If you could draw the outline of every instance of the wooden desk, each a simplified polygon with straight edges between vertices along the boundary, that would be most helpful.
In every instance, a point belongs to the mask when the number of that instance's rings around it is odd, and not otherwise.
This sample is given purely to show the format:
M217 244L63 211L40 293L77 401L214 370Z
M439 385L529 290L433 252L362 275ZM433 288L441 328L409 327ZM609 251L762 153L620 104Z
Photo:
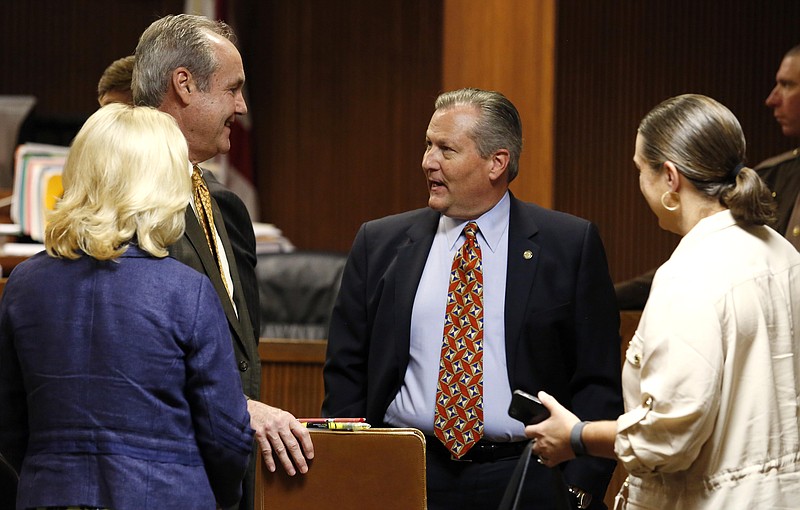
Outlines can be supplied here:
M28 256L4 255L0 255L0 266L2 269L2 276L7 277L18 264L28 258ZM11 224L12 222L10 216L10 205L2 205L0 208L0 223L7 224ZM0 188L0 200L6 199L12 195L12 189L8 188ZM17 238L14 236L0 234L0 242L12 241Z
M262 366L262 378L261 395L262 401L290 412L298 417L311 417L320 415L324 391L322 376L322 370L325 360L326 340L299 340L262 338L259 347ZM638 324L641 315L641 311L624 311L620 313L621 357L623 363L625 352ZM611 480L604 501L609 508L613 507L614 497L627 476L619 464Z

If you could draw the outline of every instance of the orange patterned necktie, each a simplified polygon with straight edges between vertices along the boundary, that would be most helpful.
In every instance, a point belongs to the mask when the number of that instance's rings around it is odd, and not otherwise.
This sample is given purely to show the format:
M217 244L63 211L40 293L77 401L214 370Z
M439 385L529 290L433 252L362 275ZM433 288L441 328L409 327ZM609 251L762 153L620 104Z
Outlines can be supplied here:
M210 193L205 182L202 178L200 170L197 165L193 165L192 179L194 203L199 221L204 231L206 239L212 255L215 259L219 268L221 279L230 298L231 294L220 255L216 245L215 228L211 203Z
M435 410L434 429L435 435L451 452L455 458L462 458L483 435L483 283L481 251L476 238L478 228L476 222L469 222L464 229L466 240L454 257L450 276Z

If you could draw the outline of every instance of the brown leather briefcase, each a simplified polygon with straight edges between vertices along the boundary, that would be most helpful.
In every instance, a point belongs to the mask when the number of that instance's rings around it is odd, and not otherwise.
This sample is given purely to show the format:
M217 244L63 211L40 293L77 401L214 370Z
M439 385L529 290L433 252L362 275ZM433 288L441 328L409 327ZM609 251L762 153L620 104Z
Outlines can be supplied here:
M362 431L343 431L311 430L315 453L307 474L288 476L280 466L275 474L264 469L263 462L258 462L255 508L265 510L287 510L315 508L339 508L416 510L426 508L425 437L418 429L370 429Z

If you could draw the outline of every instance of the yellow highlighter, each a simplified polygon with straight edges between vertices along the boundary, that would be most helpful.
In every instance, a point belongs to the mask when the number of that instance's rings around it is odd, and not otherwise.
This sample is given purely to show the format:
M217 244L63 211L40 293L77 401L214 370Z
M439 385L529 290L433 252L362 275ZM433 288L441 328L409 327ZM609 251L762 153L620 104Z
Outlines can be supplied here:
M326 427L330 430L347 430L352 431L369 429L372 426L368 423L358 422L329 422Z

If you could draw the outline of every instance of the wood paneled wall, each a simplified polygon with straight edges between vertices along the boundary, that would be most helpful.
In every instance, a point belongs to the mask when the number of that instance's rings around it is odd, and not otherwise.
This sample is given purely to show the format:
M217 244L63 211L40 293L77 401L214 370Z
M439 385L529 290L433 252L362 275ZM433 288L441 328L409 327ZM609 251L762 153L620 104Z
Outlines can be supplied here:
M356 0L333 2L318 0L294 0L290 1L250 2L243 29L248 37L244 58L251 96L250 105L256 124L255 140L262 218L279 226L293 243L301 248L347 251L360 224L370 219L427 205L427 193L421 166L425 132L441 82L441 0Z
M36 115L83 120L97 109L97 83L104 69L114 60L133 53L141 33L152 21L165 14L180 12L184 0L34 0L5 0L0 6L0 94L18 94L37 96Z
M248 77L258 189L263 220L277 224L299 248L346 251L362 221L426 205L426 193L420 165L425 131L438 92L463 86L494 88L505 92L522 112L525 140L519 179L511 187L519 197L589 218L601 227L614 279L622 280L661 263L678 239L659 230L641 197L631 159L636 126L641 117L660 100L683 92L701 92L721 100L739 117L748 139L751 163L787 149L795 142L784 139L764 103L783 53L799 41L800 3L795 0L729 0L725 3L685 0L389 0L232 0L237 9L237 30ZM157 16L181 11L183 0L9 0L0 7L0 94L35 94L39 99L37 115L84 118L94 111L96 82L107 63L133 51L140 32Z
M797 141L785 140L764 101L773 86L775 73L785 51L800 41L800 1L729 0L723 3L686 0L595 0L560 0L558 18L555 126L555 207L590 219L598 224L608 252L612 275L618 282L657 266L668 257L679 238L661 230L638 190L638 175L632 161L637 124L648 111L665 98L685 93L701 93L712 97L729 107L741 122L747 139L750 164L788 149Z
M519 109L523 126L523 147L518 178L512 183L512 189L518 198L551 207L553 202L553 131L556 0L496 0L489 2L482 0L446 0L444 5L443 90L452 90L464 87L474 87L502 92Z

